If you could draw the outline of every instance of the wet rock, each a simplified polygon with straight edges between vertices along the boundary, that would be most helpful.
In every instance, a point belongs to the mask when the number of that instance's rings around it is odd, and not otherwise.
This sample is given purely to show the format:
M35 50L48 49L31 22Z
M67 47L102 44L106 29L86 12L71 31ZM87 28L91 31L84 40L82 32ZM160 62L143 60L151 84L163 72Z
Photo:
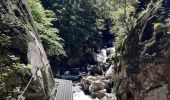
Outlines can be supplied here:
M81 88L82 87L78 85L74 85L76 86L73 86L73 92L78 92L82 91Z
M95 100L101 100L99 98L95 98Z
M90 75L97 75L95 74L99 75L103 75L103 68L100 66L94 65L96 66L91 67L90 71Z
M98 98L102 98L107 95L104 94L106 93L110 93L111 88L112 88L110 84L112 83L111 81L106 79L105 77L101 76L89 76L87 77L83 77L81 81L82 86L83 90L89 91L91 95L95 98L97 97Z
M114 75L114 71L113 66L114 65L110 66L108 70L106 72L105 77L108 78L112 78Z
M92 82L96 80L96 77L90 76L86 76L88 77L83 77L81 81L81 83L91 84Z
M82 84L83 89L82 87L82 89L85 91L89 91L89 85L87 84Z
M111 80L104 79L106 80L103 80L104 85L105 83L105 88L107 92L110 92L112 87L113 87Z
M105 85L107 84L103 84L105 83L100 80L99 80L92 82L92 83L89 87L89 91L92 92L94 92L98 90L102 90L105 89Z
M104 72L109 68L110 64L108 63L103 63L105 64L102 63L98 65L101 66Z
M108 100L106 96L102 98L100 99L102 100Z
M94 92L91 93L91 94L93 98L100 98L98 99L105 97L106 95L106 90L104 89L105 90L101 90Z
M81 79L82 89L85 91L89 91L89 86L95 79L91 76L87 76L89 77L85 77Z
M86 78L82 78L81 80L81 84L82 88L84 91L88 91L89 85L90 84L89 79Z
M94 100L117 100L117 99L115 94L110 94L106 93L104 94L105 96L101 98L96 97L96 99Z
M108 57L110 57L114 56L115 52L115 47L114 47L107 48L107 52L106 50Z
M112 93L110 94L106 93L106 96L107 100L117 100L116 95Z

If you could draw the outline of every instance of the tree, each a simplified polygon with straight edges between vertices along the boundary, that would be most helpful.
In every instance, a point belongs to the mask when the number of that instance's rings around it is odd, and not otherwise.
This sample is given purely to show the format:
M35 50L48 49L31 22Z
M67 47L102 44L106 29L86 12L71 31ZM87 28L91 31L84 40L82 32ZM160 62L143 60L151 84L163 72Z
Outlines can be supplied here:
M42 3L38 0L28 0L28 2L30 6L34 21L38 29L38 31L40 35L42 42L43 45L48 57L56 57L60 55L64 55L65 53L63 49L63 39L59 37L58 32L59 34L59 30L58 29L53 27L52 21L57 20L56 15L52 12L54 11L49 10L45 10L41 4Z
M102 41L102 36L103 30L106 30L106 24L111 25L111 21L113 3L109 0L42 0L42 2L46 8L49 8L55 12L58 18L59 19L54 22L54 26L58 28L60 31L59 33L61 37L65 40L65 46L66 52L69 57L78 58L84 53L83 50L84 45L87 44L89 47L95 44L100 44Z

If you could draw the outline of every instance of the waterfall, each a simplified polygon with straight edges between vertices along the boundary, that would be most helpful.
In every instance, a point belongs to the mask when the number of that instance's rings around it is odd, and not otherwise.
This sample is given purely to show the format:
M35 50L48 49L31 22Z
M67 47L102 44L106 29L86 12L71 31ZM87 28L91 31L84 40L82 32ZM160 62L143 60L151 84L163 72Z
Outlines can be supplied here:
M98 62L104 65L108 63L106 60L109 58L113 58L112 57L115 53L115 47L114 46L112 47L100 49L102 50L97 54L97 58ZM81 90L81 86L80 86L76 85L78 86L73 86L73 96L74 100L101 100L97 98L93 98L89 95L86 95L82 89ZM102 100L104 99L105 100L117 100L116 95L117 94L111 93L112 94L107 93L105 94L109 94L104 98ZM109 98L109 95L111 95L111 98ZM108 70L113 70L111 68Z
M97 58L98 62L105 63L106 63L107 55L107 50L106 49L102 49L98 55L97 53Z

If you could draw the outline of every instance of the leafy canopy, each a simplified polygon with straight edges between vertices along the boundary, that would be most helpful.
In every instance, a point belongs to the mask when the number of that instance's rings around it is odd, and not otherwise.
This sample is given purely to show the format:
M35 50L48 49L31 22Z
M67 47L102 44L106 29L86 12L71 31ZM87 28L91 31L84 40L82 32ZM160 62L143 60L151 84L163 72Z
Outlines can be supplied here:
M28 0L28 2L30 6L33 17L33 18L38 29L38 31L40 35L42 42L43 45L47 54L49 57L61 55L65 54L64 50L63 49L63 42L62 38L60 38L58 34L59 30L58 29L53 27L52 21L57 20L56 15L50 10L45 10L41 4L42 3L38 0Z

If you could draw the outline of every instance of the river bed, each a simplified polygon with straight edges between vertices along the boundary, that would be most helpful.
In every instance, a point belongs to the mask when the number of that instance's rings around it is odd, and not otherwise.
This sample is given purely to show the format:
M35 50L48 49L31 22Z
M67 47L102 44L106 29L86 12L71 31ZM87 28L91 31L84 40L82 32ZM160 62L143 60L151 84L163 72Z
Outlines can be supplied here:
M93 98L89 95L84 95L86 94L82 91L80 86L76 85L77 86L73 86L73 100L94 100L96 99L91 99Z

